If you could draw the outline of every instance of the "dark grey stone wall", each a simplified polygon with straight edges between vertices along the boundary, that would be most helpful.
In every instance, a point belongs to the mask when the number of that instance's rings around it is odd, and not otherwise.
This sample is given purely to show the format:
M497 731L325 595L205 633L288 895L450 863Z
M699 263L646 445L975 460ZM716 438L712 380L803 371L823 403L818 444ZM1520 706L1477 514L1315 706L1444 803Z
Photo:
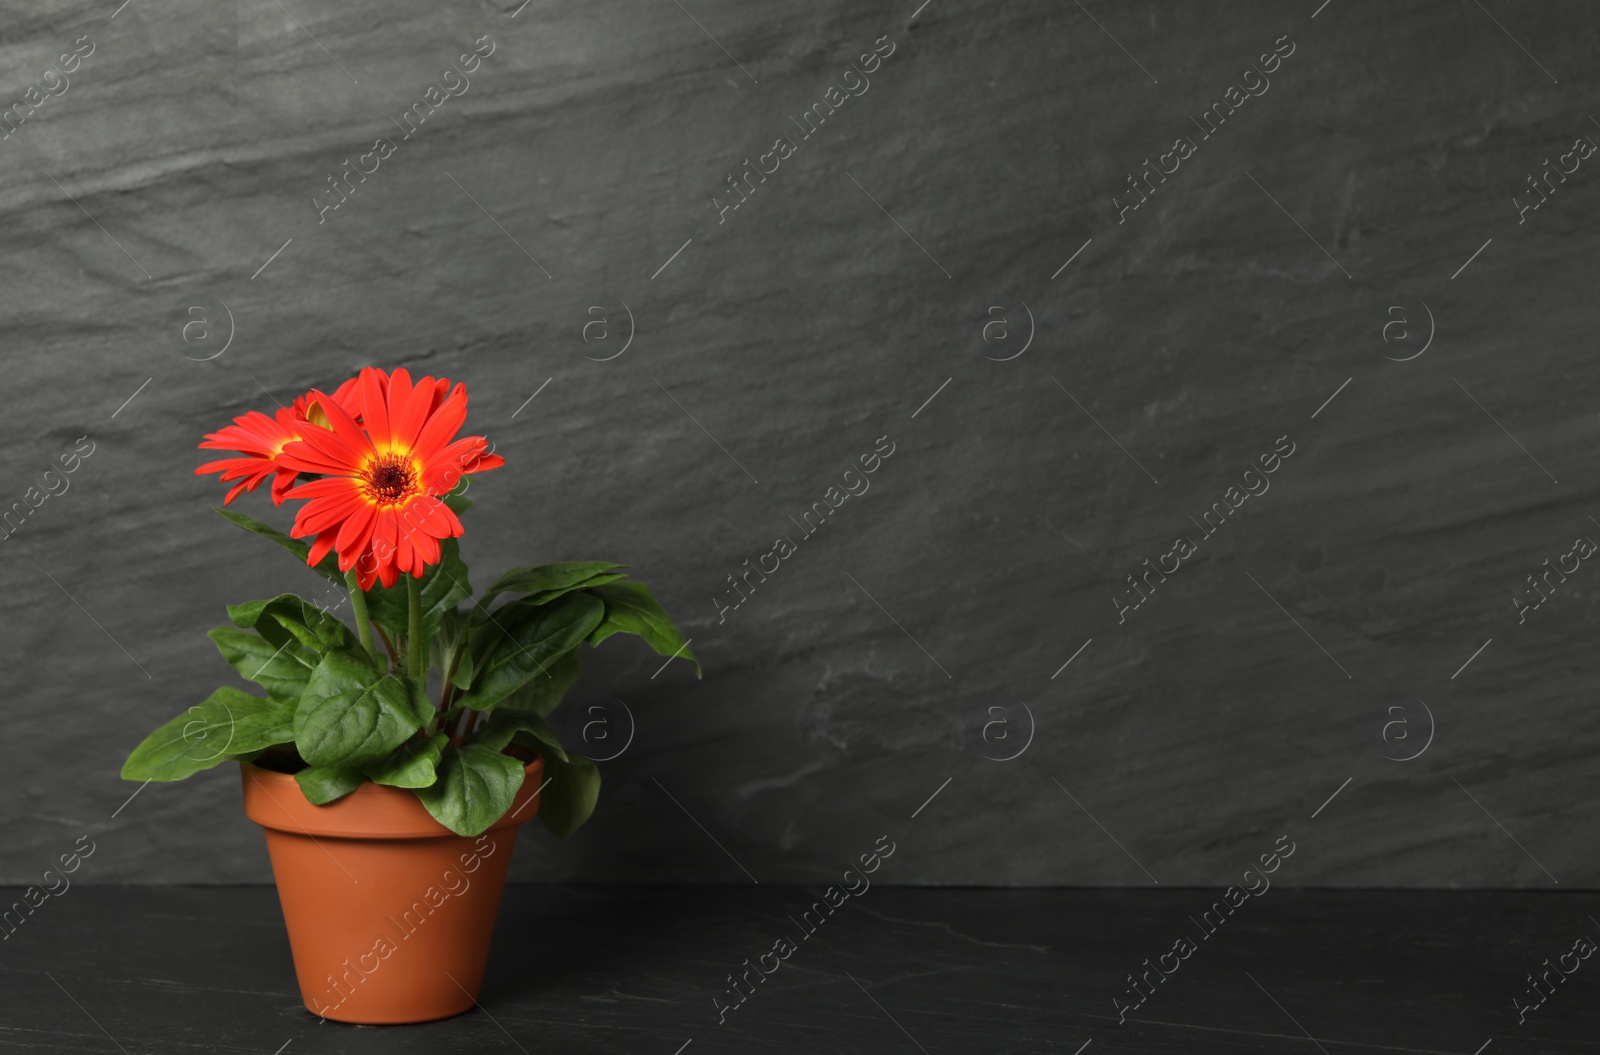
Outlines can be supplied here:
M145 731L232 677L203 635L229 603L319 585L312 574L208 512L220 488L191 474L203 432L375 362L468 382L474 430L492 436L509 465L481 479L463 548L479 585L511 564L578 558L627 561L680 619L707 668L704 682L620 639L593 654L575 702L613 696L637 719L592 823L565 845L530 827L517 861L521 878L730 882L830 879L887 831L901 850L879 881L917 884L1228 884L1285 833L1299 849L1275 881L1294 885L1591 886L1597 881L1596 574L1573 540L1599 537L1593 321L1600 166L1575 139L1597 141L1594 5L1298 0L1292 4L809 3L174 2L14 3L0 39L2 103L42 100L0 146L3 504L25 500L51 463L87 435L94 451L0 546L4 882L29 882L86 833L99 847L79 882L263 882L269 866L227 769L131 795L116 769ZM812 537L795 523L883 436L894 451ZM495 49L409 139L396 120L486 35ZM727 579L783 537L796 549L736 610ZM344 160L379 167L319 214ZM178 341L170 314L205 310L217 336ZM63 86L49 68L83 36L94 44ZM837 108L809 137L797 119L830 97Z

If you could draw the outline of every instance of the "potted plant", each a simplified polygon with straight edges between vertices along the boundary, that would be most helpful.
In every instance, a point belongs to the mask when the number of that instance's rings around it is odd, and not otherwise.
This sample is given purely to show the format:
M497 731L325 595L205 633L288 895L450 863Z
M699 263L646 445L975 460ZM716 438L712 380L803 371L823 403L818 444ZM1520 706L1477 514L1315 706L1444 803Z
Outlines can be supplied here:
M330 606L289 593L228 608L231 625L209 632L226 662L266 695L226 686L155 731L133 750L121 773L131 781L175 781L228 760L240 762L246 814L264 828L305 1006L324 1018L363 1023L417 1022L459 1014L475 1002L517 828L536 815L562 839L589 818L600 781L593 762L565 751L545 720L580 674L578 649L622 632L640 636L661 655L681 657L700 669L681 634L645 586L626 580L623 566L600 561L514 567L475 599L458 549L468 476L504 465L483 436L456 437L468 411L465 385L367 367L330 395L314 389L272 416L252 411L207 438L200 447L232 453L195 470L234 483L223 504L270 481L272 502L303 501L289 534L224 508L226 519L291 551L340 588Z

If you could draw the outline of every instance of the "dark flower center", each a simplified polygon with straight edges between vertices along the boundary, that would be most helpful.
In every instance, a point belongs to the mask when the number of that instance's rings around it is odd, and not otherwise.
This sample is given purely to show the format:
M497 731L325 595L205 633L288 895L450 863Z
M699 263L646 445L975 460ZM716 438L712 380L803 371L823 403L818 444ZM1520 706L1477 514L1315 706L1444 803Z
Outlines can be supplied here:
M394 504L409 496L416 486L416 473L410 460L392 456L386 456L379 459L367 473L367 489L376 500L384 504Z

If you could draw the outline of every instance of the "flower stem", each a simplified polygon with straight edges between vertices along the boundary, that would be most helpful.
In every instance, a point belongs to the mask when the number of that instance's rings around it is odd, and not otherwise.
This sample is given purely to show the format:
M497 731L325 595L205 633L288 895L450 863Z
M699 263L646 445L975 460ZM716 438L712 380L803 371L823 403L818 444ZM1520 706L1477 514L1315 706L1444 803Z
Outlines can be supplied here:
M408 574L407 579L409 626L407 649L410 676L420 682L425 678L427 666L427 649L422 632L422 611L421 584L419 579Z
M353 568L345 576L356 620L359 639L363 647L375 662L378 658L376 651L374 637L364 591L360 587L356 573Z

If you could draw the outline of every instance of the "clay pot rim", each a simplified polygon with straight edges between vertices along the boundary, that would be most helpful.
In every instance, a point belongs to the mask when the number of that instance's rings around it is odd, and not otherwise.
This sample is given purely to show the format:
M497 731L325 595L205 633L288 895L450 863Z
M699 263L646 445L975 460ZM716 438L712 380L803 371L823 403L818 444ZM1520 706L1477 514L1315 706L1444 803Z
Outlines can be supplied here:
M410 790L365 781L351 793L334 802L319 807L306 799L294 775L258 767L248 760L239 761L246 816L262 827L294 835L376 840L440 838L466 839L437 822ZM506 813L487 828L486 832L521 825L536 816L544 765L538 757L526 764L524 780Z

